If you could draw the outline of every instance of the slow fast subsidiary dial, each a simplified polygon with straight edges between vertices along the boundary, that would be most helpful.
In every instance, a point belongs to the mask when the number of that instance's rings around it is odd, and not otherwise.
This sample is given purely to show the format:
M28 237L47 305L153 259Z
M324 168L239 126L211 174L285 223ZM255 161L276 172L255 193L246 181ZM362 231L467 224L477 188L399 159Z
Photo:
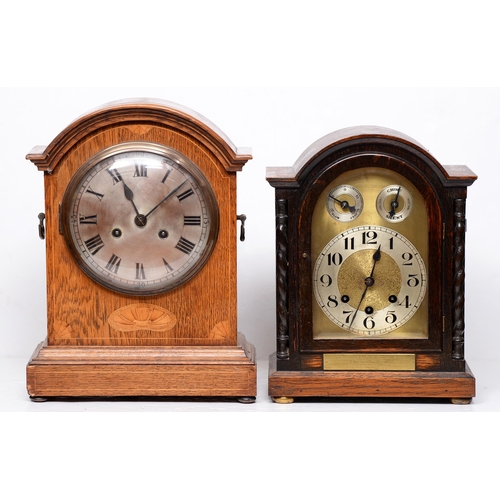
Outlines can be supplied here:
M333 322L345 330L361 336L381 336L398 328L407 322L419 308L426 294L427 282L425 265L418 251L410 241L396 231L380 226L359 226L348 230L335 237L326 245L316 261L313 273L313 285L316 300L326 316Z
M80 169L67 190L62 205L63 230L70 249L80 266L92 279L118 292L134 295L150 295L162 293L180 285L192 277L200 270L212 251L218 231L218 210L214 194L207 180L192 162L175 150L150 143L126 143L100 153Z
M341 185L336 187L335 187L327 194L326 207L329 214L335 219L341 222L347 222L356 219L361 213L363 209L363 198L360 192L352 186L348 185Z

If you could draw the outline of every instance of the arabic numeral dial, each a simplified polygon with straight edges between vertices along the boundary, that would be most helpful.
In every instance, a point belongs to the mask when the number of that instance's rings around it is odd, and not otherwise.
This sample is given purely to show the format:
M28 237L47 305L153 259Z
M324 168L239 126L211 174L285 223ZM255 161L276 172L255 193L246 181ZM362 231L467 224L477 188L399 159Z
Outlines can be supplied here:
M396 231L380 226L359 226L337 235L324 248L316 260L313 272L313 288L316 301L328 319L344 330L356 336L382 336L400 327L410 320L420 306L425 296L427 288L427 277L425 264L417 248L406 238Z

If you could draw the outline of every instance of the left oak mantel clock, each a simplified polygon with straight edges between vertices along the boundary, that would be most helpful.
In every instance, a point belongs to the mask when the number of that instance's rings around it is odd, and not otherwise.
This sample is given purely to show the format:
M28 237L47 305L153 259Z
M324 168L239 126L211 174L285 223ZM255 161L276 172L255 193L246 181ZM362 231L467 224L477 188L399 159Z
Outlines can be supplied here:
M236 175L251 158L250 150L237 148L209 121L190 110L166 101L143 99L111 102L82 116L69 125L47 147L34 147L27 156L45 175L45 213L40 215L40 235L45 238L47 270L47 339L37 347L27 366L27 392L34 401L57 397L204 397L234 397L243 402L254 402L256 394L256 369L254 348L237 330L236 247L238 218L244 223L245 217L236 215Z

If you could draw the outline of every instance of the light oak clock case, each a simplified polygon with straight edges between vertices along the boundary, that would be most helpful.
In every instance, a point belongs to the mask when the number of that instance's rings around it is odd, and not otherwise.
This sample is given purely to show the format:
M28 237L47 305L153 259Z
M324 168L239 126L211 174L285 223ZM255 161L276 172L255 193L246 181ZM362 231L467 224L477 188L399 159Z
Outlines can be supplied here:
M236 174L251 157L249 150L236 149L222 132L202 116L172 103L158 100L128 100L110 103L79 118L62 131L47 147L36 147L26 156L44 173L45 189L47 284L47 338L37 348L27 367L28 392L31 397L82 396L231 396L254 399L256 392L256 369L253 348L237 330L236 242L237 236L236 191ZM194 164L208 182L216 200L219 222L217 238L210 255L200 270L184 283L171 290L152 296L132 295L115 291L93 280L81 270L64 238L62 204L65 192L80 168L107 149L130 143L151 144L174 151Z
M329 134L311 145L298 159L293 167L268 167L267 180L275 188L276 210L277 320L277 351L270 356L269 393L277 402L288 402L297 397L410 397L448 398L458 403L469 403L475 392L475 380L464 359L464 336L465 208L467 189L477 177L466 166L442 166L426 149L409 137L396 131L378 127L354 127ZM355 304L343 315L341 295L329 295L321 290L320 277L330 286L332 278L321 273L329 266L340 268L341 248L352 250L355 237L358 245L371 229L385 234L385 262L391 262L387 274L399 273L407 262L401 260L416 257L412 246L402 246L399 266L390 260L387 242L393 243L410 223L414 225L413 234L422 255L418 269L419 299L414 299L420 308L404 324L394 328L396 307L388 306L382 316L376 318L371 307L358 313L358 332L352 331L347 322L354 317ZM371 181L381 177L387 176L387 184L395 184L391 179L398 179L414 193L412 199L406 187L400 189L400 202L408 202L398 217L388 216L390 193L399 190L382 183L371 190ZM316 268L320 252L314 240L325 238L319 248L331 239L335 254L323 254ZM331 188L334 197L343 190L349 194L344 213L339 200L326 199ZM418 282L406 275L403 285L406 293ZM368 257L375 267L378 255L374 246ZM323 315L315 297L315 287L321 305L328 314ZM352 286L344 272L344 289ZM318 227L318 211L326 222ZM327 237L321 231L330 231L330 227L337 228ZM390 295L390 302L396 303L397 295ZM420 282L426 278L426 289ZM407 206L415 200L415 208ZM348 229L354 232L341 236ZM342 299L348 302L348 293Z

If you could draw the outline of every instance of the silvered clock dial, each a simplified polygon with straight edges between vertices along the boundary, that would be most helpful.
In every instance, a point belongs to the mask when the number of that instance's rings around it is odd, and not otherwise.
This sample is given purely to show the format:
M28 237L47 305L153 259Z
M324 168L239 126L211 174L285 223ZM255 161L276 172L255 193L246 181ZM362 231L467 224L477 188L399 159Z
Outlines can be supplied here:
M348 185L339 185L341 186L336 186L327 194L326 206L328 213L335 219L339 221L352 221L358 217L363 209L363 198L360 192L355 187Z
M385 187L379 194L376 201L377 210L380 216L386 221L394 223L400 222L406 219L411 213L413 209L413 198L411 192L403 186L395 184Z
M382 336L404 325L417 311L425 295L427 282L425 265L418 251L409 240L396 231L380 226L360 226L348 230L338 235L327 244L316 261L313 277L313 286L316 300L324 313L335 324L348 332L365 336Z
M133 295L156 295L177 287L191 278L201 269L212 251L218 232L218 207L213 191L201 171L186 157L173 149L152 143L130 142L104 150L82 166L70 183L64 196L61 213L63 232L74 257L84 272L100 284L117 292Z

